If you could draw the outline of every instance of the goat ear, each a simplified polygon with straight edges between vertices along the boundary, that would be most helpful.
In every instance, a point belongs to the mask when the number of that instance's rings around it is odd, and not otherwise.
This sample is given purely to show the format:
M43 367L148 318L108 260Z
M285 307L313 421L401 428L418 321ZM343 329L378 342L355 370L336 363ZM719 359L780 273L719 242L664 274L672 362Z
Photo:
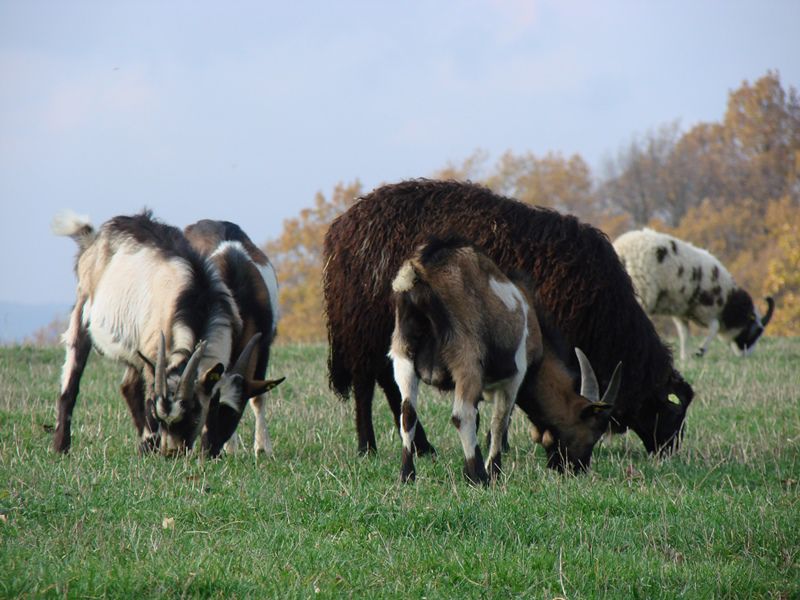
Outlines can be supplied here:
M248 399L265 393L271 390L284 381L285 377L274 380L248 380L246 383L245 394Z
M610 404L603 402L595 402L587 405L581 412L580 416L582 420L587 420L594 417L601 418L609 418L614 407Z
M224 371L224 365L218 362L215 366L205 371L199 379L200 384L205 394L209 395L212 391L214 386L220 379Z

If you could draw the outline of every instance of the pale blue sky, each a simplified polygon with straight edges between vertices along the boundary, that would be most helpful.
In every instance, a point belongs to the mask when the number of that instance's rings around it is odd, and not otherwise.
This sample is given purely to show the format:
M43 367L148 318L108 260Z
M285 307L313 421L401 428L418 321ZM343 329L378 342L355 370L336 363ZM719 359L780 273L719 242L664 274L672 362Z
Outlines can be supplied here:
M151 207L160 218L179 226L207 217L238 221L257 243L279 236L283 221L312 203L315 191L329 192L336 183L360 178L366 189L381 183L428 174L483 147L494 160L505 150L581 154L600 175L601 160L638 134L677 119L683 126L722 119L728 92L772 69L779 70L784 87L800 85L800 1L677 1L595 2L496 0L273 2L169 2L0 0L0 271L0 301L37 303L74 300L73 242L49 234L51 215L65 207L91 216L96 225L114 215Z

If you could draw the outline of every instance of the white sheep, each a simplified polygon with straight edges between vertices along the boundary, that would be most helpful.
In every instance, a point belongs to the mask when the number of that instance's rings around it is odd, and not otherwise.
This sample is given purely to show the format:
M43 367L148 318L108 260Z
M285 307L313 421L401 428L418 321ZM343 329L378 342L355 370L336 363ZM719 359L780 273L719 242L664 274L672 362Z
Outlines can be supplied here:
M679 334L681 360L685 360L689 320L708 329L708 333L695 356L704 356L710 342L717 334L730 343L736 355L749 355L773 314L774 306L773 298L766 298L768 309L763 319L748 292L737 286L732 276L719 260L707 251L674 237L647 228L625 233L614 242L614 247L633 282L640 304L649 315L664 315L672 317Z

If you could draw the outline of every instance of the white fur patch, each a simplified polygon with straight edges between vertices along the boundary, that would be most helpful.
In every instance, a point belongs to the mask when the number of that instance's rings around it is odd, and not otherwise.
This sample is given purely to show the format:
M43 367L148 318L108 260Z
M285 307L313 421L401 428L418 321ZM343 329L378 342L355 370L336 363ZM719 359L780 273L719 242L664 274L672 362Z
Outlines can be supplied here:
M259 266L259 270L268 290L273 317L273 333L274 335L280 317L279 296L278 282L275 270L271 262L264 266Z
M520 292L518 288L511 282L502 282L490 277L489 284L491 288L509 310L515 310L518 304L525 304Z
M408 291L414 286L417 278L415 270L409 261L406 261L401 267L392 283L392 288L396 293L400 293Z

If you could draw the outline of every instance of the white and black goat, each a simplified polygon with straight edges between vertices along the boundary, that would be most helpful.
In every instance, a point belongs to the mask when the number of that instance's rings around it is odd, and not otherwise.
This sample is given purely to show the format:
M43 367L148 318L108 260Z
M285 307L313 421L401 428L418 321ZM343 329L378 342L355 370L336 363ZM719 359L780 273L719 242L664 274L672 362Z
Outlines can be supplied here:
M145 450L159 447L164 454L190 450L206 422L211 398L220 388L221 379L231 355L233 339L241 329L241 319L230 292L213 266L193 250L180 230L159 222L148 211L132 216L118 216L106 222L96 231L86 218L69 213L58 215L52 225L55 233L73 238L79 246L76 267L78 281L76 302L63 338L66 350L58 408L58 420L53 445L58 452L67 452L71 442L71 421L80 381L91 347L128 365L121 387ZM235 398L223 401L236 404ZM224 395L236 390L222 390Z
M689 320L708 329L708 333L695 356L703 356L714 337L718 334L730 343L734 352L739 355L749 354L764 331L774 311L774 299L766 297L768 308L763 318L748 292L736 285L732 276L719 260L707 251L672 236L645 228L623 234L614 243L614 247L631 278L642 306L649 315L664 315L672 317L679 334L681 360L686 360Z
M233 339L231 360L246 358L242 370L225 385L237 386L244 391L238 396L243 402L235 405L217 402L212 398L209 421L216 424L215 428L209 427L204 435L203 446L213 455L218 454L226 440L236 441L237 437L232 437L244 410L243 401L248 398L255 418L254 452L272 455L272 448L265 415L266 392L285 380L264 380L269 362L271 344L275 338L279 316L277 299L278 287L275 271L267 257L250 239L238 225L225 221L202 220L185 228L184 233L192 246L215 265L223 281L230 289L242 320L242 329Z
M413 445L417 416L417 394L420 380L439 388L456 390L451 420L459 433L465 457L465 476L473 483L486 483L500 471L502 443L518 392L533 396L525 409L542 427L548 452L561 454L557 459L584 460L607 427L619 383L619 365L615 372L603 402L585 410L591 402L575 392L567 370L544 340L531 299L531 291L509 280L483 252L463 240L433 238L418 248L412 258L403 263L392 283L395 300L395 322L390 351L395 379L402 395L400 429L402 441L401 481L414 480ZM490 430L489 454L485 466L477 440L477 406L484 395L494 401ZM598 397L596 378L591 373L592 384L585 384L583 392Z

